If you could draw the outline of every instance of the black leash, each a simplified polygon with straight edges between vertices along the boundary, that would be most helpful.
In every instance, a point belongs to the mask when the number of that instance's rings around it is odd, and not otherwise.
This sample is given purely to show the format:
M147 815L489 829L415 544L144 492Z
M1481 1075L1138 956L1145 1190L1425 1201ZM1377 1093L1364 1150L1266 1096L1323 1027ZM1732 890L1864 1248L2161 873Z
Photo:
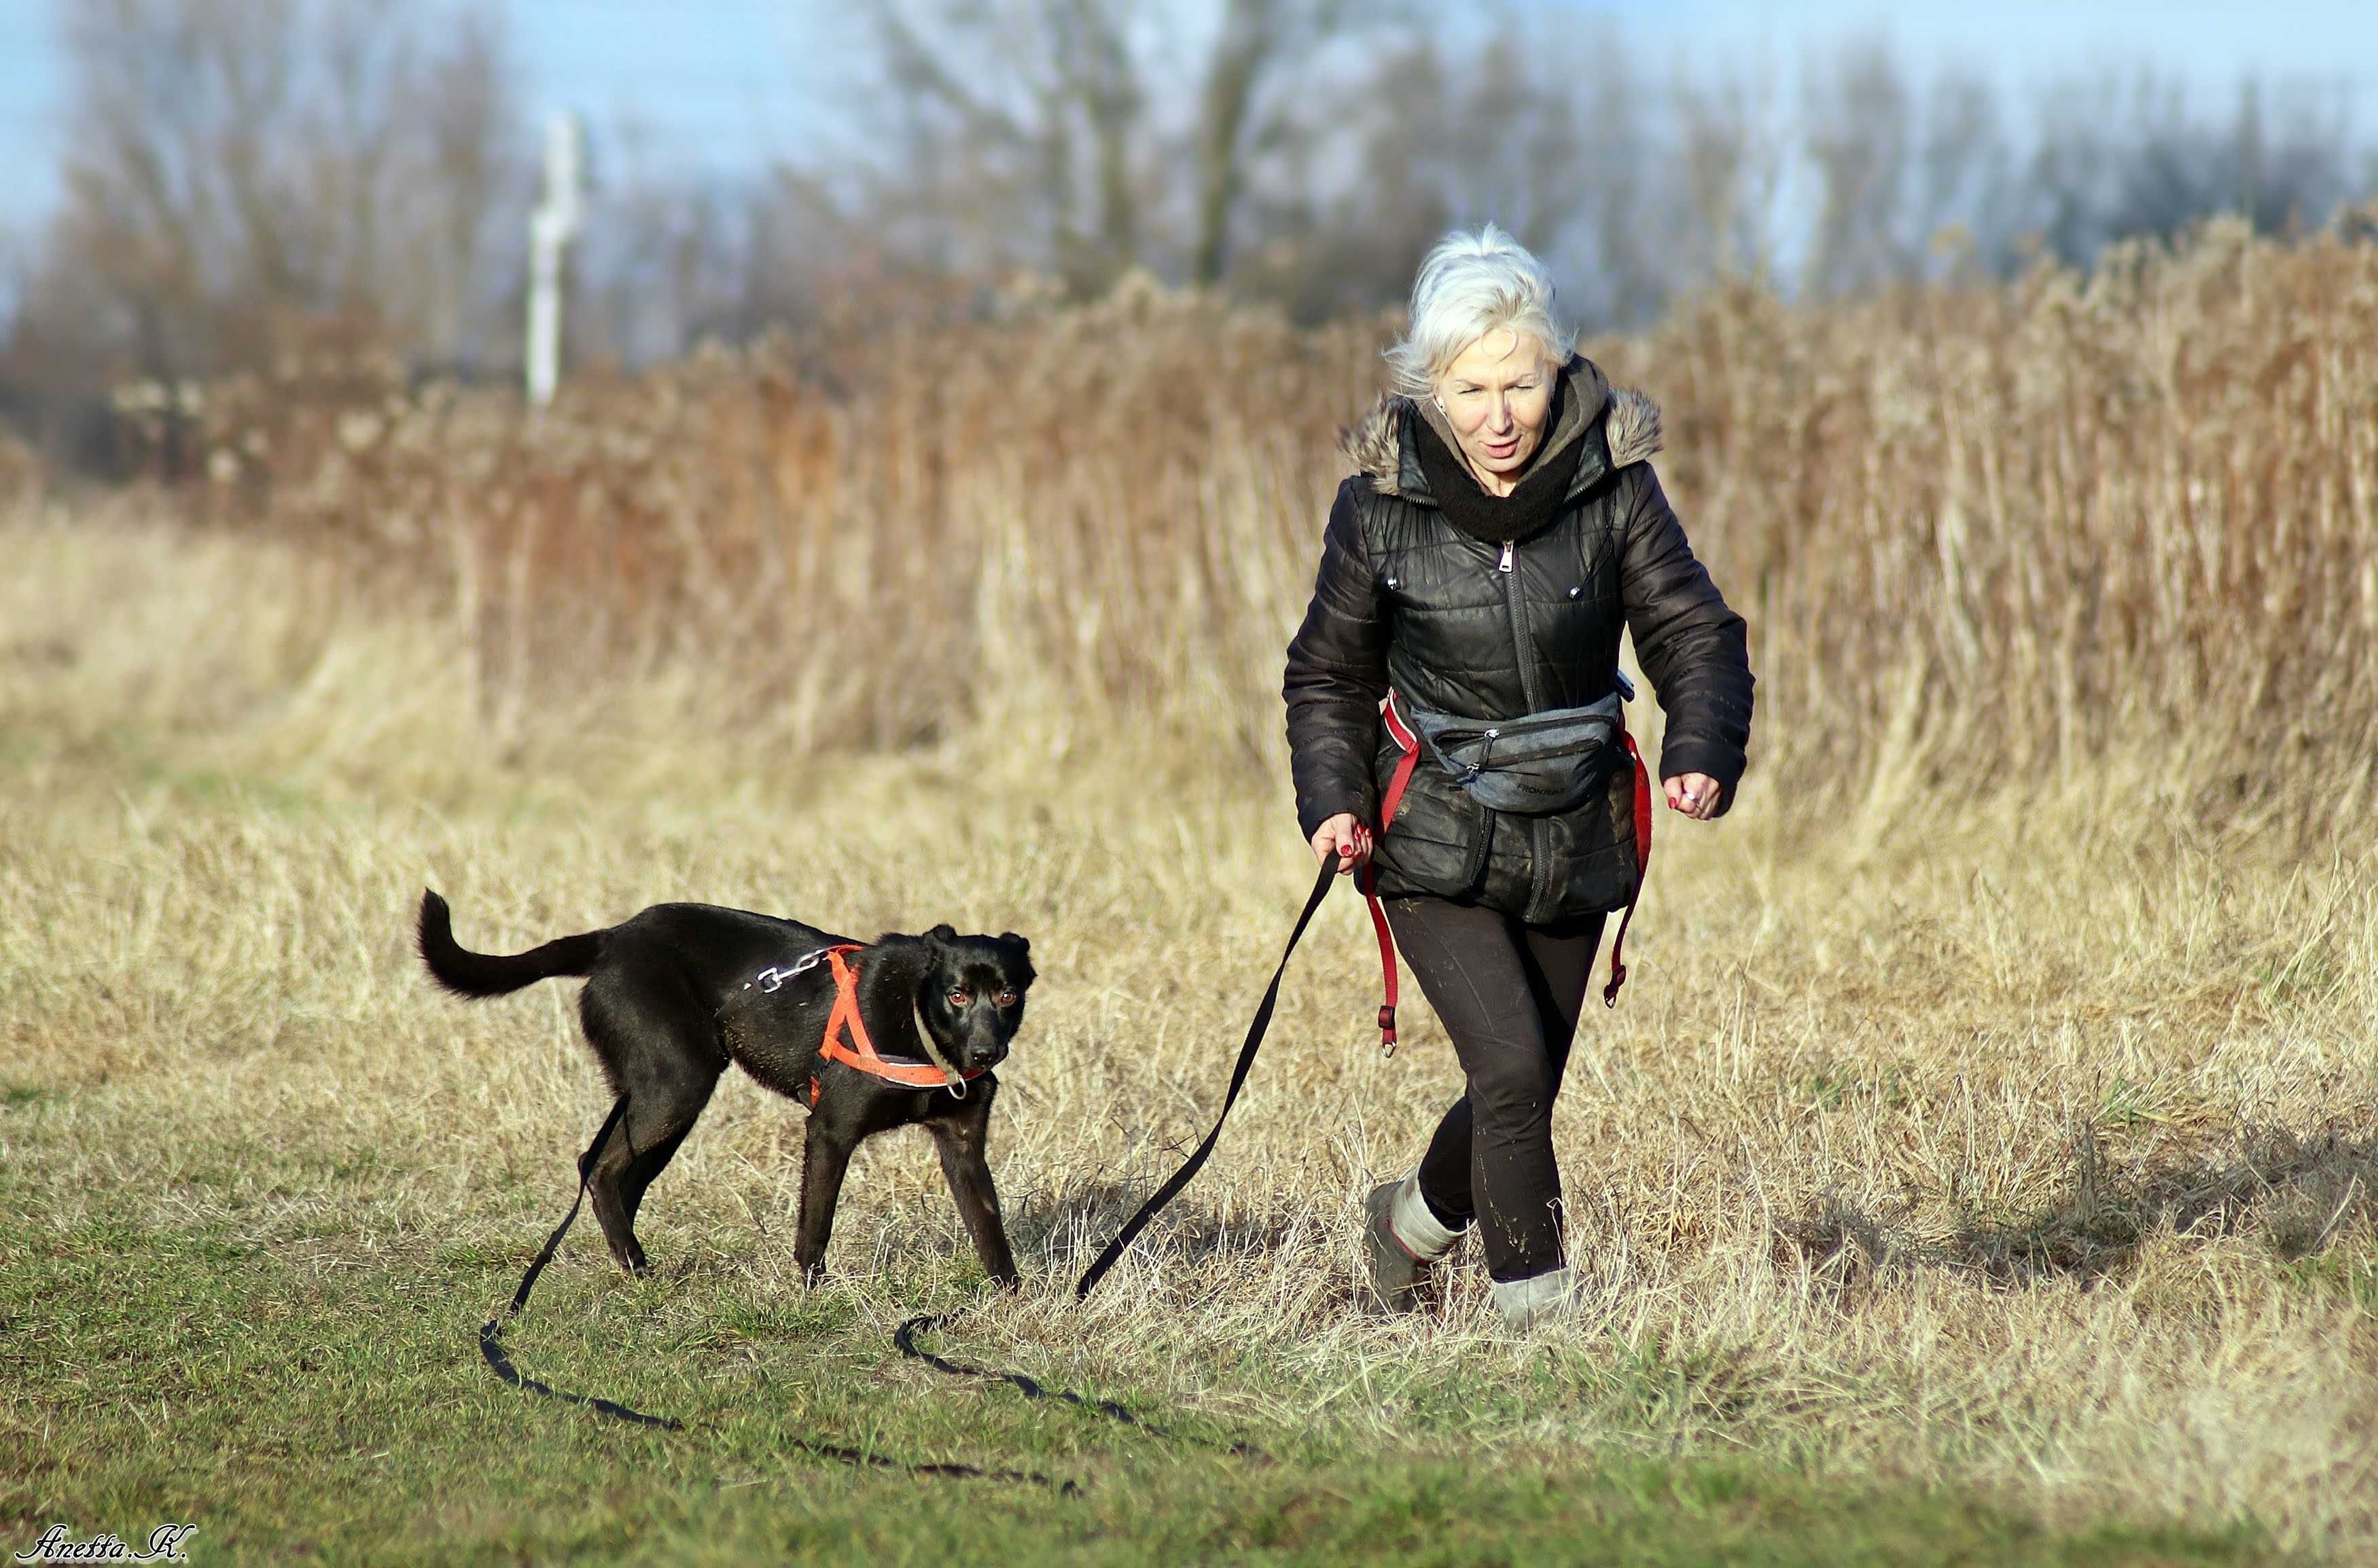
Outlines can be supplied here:
M936 1333L951 1325L953 1313L914 1316L900 1324L895 1335L895 1347L905 1355L950 1376L1011 1384L1028 1399L1060 1401L1110 1418L1136 1430L1163 1440L1190 1442L1243 1457L1263 1457L1260 1451L1242 1441L1225 1442L1177 1431L1142 1418L1116 1401L1089 1398L1069 1390L1049 1388L1029 1375L954 1362L917 1345L917 1335Z
M603 1397L559 1390L519 1371L500 1341L502 1326L524 1309L536 1281L577 1218L596 1156L627 1111L628 1098L620 1096L579 1161L580 1183L570 1207L525 1273L508 1307L481 1325L479 1342L485 1359L500 1381L522 1390L588 1407L599 1413L626 1422L678 1431L688 1430L678 1418L643 1412ZM783 1441L812 1455L859 1466L947 1478L1002 1480L1056 1488L1062 1495L1078 1495L1080 1488L1070 1479L1060 1482L1035 1472L991 1469L957 1463L909 1463L845 1446L791 1436Z
M1084 1273L1076 1286L1076 1299L1085 1300L1151 1219L1187 1185L1213 1152L1225 1121L1243 1087L1268 1028L1289 960L1339 875L1335 863L1325 860L1248 1030L1213 1130L1180 1169L1140 1208Z
M1029 1399L1052 1399L1074 1405L1160 1436L1173 1435L1136 1416L1126 1407L1111 1400L1091 1400L1067 1390L1051 1390L1026 1374L995 1371L952 1362L917 1346L916 1335L937 1333L950 1325L954 1314L926 1314L907 1319L895 1330L895 1344L904 1356L919 1360L948 1375L1011 1383Z
M478 1335L483 1355L498 1377L508 1384L563 1401L582 1405L620 1420L674 1430L684 1430L681 1420L641 1412L605 1398L558 1390L518 1371L500 1342L501 1326L522 1311L541 1273L549 1264L581 1209L594 1158L624 1116L629 1100L622 1095L579 1161L581 1181L570 1209L525 1273L507 1309L482 1324Z

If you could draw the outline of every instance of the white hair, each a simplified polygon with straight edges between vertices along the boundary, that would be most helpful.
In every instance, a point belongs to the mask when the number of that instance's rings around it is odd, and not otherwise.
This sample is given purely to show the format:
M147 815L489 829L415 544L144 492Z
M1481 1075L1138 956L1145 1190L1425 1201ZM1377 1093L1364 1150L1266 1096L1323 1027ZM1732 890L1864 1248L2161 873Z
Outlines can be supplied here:
M1409 330L1387 353L1397 389L1413 397L1424 396L1457 357L1487 334L1501 329L1537 339L1553 365L1566 365L1573 351L1576 333L1555 314L1555 288L1547 270L1533 254L1490 221L1475 233L1454 230L1431 249L1419 270L1411 297Z

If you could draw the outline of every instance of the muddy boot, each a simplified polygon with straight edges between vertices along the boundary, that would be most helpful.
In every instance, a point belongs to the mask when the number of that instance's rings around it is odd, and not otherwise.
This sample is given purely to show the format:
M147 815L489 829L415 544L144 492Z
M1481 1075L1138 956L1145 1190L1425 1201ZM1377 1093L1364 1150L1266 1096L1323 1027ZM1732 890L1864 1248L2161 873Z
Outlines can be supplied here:
M1574 1304L1578 1285L1574 1270L1566 1265L1523 1280L1491 1283L1492 1299L1508 1328L1519 1332L1561 1315Z
M1404 1312L1417 1306L1418 1288L1428 1264L1450 1251L1460 1234L1439 1222L1420 1197L1416 1171L1400 1179L1377 1186L1365 1198L1364 1250L1373 1304L1383 1312Z

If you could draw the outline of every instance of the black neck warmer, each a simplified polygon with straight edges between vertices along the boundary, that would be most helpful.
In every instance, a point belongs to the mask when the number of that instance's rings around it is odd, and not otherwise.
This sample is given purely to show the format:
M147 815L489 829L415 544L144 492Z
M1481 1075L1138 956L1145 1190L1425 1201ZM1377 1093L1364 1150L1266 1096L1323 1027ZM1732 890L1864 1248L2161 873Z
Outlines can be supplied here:
M1472 475L1465 461L1448 446L1416 408L1409 417L1430 496L1455 527L1479 540L1495 544L1526 538L1549 523L1565 497L1583 455L1585 440L1572 437L1549 453L1540 449L1507 497L1488 494ZM1560 428L1563 400L1569 395L1565 377L1556 381L1554 399L1545 419L1547 437Z

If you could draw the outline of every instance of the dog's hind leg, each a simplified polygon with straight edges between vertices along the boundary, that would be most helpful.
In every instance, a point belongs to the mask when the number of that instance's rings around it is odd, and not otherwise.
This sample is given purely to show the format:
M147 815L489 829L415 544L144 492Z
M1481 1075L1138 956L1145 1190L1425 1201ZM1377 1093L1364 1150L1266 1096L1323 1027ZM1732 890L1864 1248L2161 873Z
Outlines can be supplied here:
M615 1085L629 1100L629 1111L594 1161L587 1185L591 1206L617 1262L631 1273L643 1273L648 1262L632 1228L646 1189L670 1161L709 1100L727 1060L712 1025L676 975L599 976L582 998L582 1019Z
M987 1132L991 1095L985 1094L963 1114L929 1122L951 1193L988 1275L1000 1286L1013 1290L1020 1281L1003 1227L995 1189L987 1162Z

